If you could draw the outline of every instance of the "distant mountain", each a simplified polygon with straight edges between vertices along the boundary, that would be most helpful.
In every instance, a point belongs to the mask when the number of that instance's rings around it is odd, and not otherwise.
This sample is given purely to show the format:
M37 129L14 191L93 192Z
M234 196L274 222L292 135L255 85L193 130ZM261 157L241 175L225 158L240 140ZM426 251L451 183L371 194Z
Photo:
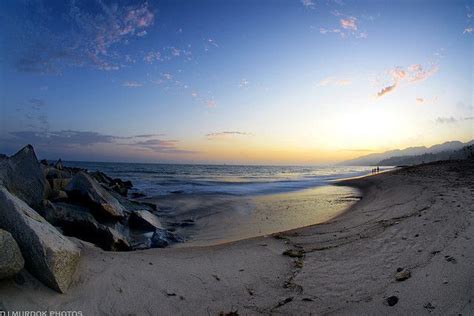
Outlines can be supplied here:
M383 166L393 166L412 165L437 161L446 160L473 159L474 159L474 145L469 145L457 150L449 150L443 151L436 153L427 153L420 155L412 156L408 156L394 157L383 160L378 163L378 165Z
M429 147L422 146L418 147L410 147L402 150L398 149L389 151L382 153L377 153L371 154L354 159L345 161L339 164L341 165L354 166L365 166L380 165L380 161L386 160L390 158L412 156L418 156L426 154L437 154L446 151L453 151L458 150L466 146L474 145L474 140L465 143L458 141L451 141Z

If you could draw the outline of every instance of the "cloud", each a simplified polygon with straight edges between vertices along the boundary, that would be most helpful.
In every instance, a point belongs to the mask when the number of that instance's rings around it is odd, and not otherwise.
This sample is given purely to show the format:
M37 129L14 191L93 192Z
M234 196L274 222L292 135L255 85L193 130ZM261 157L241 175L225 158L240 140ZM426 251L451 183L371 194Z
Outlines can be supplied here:
M48 74L59 74L64 67L80 67L87 66L102 70L115 70L121 68L121 63L125 58L118 49L122 46L127 44L134 38L140 38L147 34L146 30L154 23L154 14L147 2L141 2L137 4L121 5L115 3L99 1L70 1L66 2L48 1L29 1L24 3L18 2L19 9L27 15L15 24L14 35L22 38L25 45L19 48L18 57L15 64L18 71Z
M134 81L127 81L123 83L122 86L132 88L142 87L143 85L144 84Z
M206 103L206 107L209 108L213 108L217 107L217 105L216 101L211 99L212 100L208 100Z
M130 144L130 146L144 149L152 151L156 153L164 153L183 154L196 153L193 151L177 149L178 141L176 140L166 140L154 139L150 139L145 141L141 141Z
M189 154L194 152L178 148L179 140L164 140L155 137L164 136L161 134L146 134L130 136L116 136L90 131L60 130L62 131L43 132L45 131L17 131L8 133L13 137L0 139L7 147L14 148L29 143L42 149L49 150L62 150L68 148L81 148L104 144L124 147L128 147L131 152L139 150L144 150L159 153Z
M419 98L416 98L416 102L420 104L422 104L426 101L425 100L424 98L417 97Z
M219 132L209 133L205 135L208 139L228 138L230 137L239 136L253 136L251 135L253 134L244 132L236 131L222 131L224 132Z
M413 64L405 68L401 67L396 67L387 71L389 78L390 84L382 88L377 94L377 99L396 90L397 88L407 84L413 84L421 82L429 78L435 74L438 70L438 64L432 64L427 68L420 64Z
M392 84L394 85L387 86L383 88L377 93L377 97L379 98L394 91L397 87L397 83Z
M315 4L314 0L301 0L301 2L305 8L313 9L315 8Z
M29 102L32 106L33 108L38 109L43 108L45 105L45 101L41 99L33 98L29 100Z
M433 75L438 71L438 67L437 65L433 65L428 69L425 70L422 65L418 64L409 67L409 69L411 69L409 81L412 82L420 82L425 80Z
M340 23L341 27L348 30L357 31L358 28L357 23L357 18L351 16L351 17L340 19Z
M330 85L337 86L344 86L349 85L353 82L351 80L347 79L339 79L332 77L327 77L319 82L318 85L321 86L326 86Z
M323 34L333 33L337 33L341 35L343 37L345 36L340 29L332 29L320 28L320 33Z
M156 61L162 61L161 53L158 51L150 51L144 56L143 60L147 62L148 63L152 63Z
M332 10L331 14L338 18L338 27L322 27L319 29L320 33L324 35L331 33L340 34L341 38L345 38L351 36L353 36L358 39L365 39L368 37L368 33L365 31L359 31L359 21L357 17L344 14L337 10Z
M437 117L435 121L440 124L449 124L458 122L458 120L453 117Z
M239 86L241 88L245 88L249 85L249 81L246 79L241 79Z

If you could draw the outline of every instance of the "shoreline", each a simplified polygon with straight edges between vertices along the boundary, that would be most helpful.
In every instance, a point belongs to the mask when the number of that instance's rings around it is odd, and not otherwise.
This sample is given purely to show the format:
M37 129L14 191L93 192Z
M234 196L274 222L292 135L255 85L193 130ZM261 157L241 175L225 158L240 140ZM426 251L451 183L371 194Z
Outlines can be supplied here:
M392 313L401 314L473 314L474 285L469 280L474 280L474 227L473 222L474 162L445 162L398 169L391 172L358 179L344 180L344 185L357 185L363 194L363 198L338 216L327 222L275 234L206 247L151 249L125 253L103 251L88 243L75 240L82 248L83 255L69 293L61 295L45 287L25 271L21 271L20 278L0 283L0 306L7 310L81 310L85 314L157 314L209 314L214 315L236 311L240 314L376 314ZM410 271L411 277L402 281L394 280L398 268ZM387 298L397 296L397 303L389 307Z

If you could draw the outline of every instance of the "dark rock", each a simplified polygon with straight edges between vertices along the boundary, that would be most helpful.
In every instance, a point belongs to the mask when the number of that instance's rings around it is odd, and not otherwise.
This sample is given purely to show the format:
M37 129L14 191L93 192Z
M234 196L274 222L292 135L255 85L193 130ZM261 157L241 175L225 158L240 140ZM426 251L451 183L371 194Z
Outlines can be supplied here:
M131 228L148 231L154 231L159 228L161 229L163 228L158 218L153 214L146 210L140 210L138 211L133 211L129 218L129 224Z
M59 226L65 235L69 236L73 236L78 238L95 244L104 250L119 251L125 251L131 249L126 236L121 233L114 228L109 227L100 223L90 214L88 209L81 206L65 203L64 202L54 203L47 201L44 208L45 218L56 226Z
M61 159L58 159L54 165L54 169L55 168L59 170L63 170L64 167Z
M51 179L68 179L72 178L73 175L72 172L66 169L60 170L53 167L45 167L43 170L43 172L45 176L48 180Z
M105 174L105 173L99 171L95 171L90 174L95 180L102 184L104 184L107 186L108 186L112 185L113 179Z
M30 206L34 208L40 206L43 198L49 195L50 189L49 185L45 179L43 173L32 146L31 145L27 145L13 156L5 159L0 160L0 184L6 187L11 192L24 201Z
M395 278L398 281L403 281L411 277L411 272L408 270L405 269L396 273Z
M109 227L104 227L102 226L105 236L105 243L110 246L108 247L110 248L106 250L117 251L127 251L131 249L130 245L126 237L116 229Z
M162 248L166 247L172 243L178 242L182 240L179 238L174 234L164 229L157 229L153 234L152 238L151 239L151 247L154 248Z
M386 299L386 302L388 306L393 306L397 304L399 299L398 298L397 296L391 296Z
M97 216L112 219L119 219L125 217L125 209L117 200L89 175L84 172L78 172L72 179L65 190L69 197L70 198L84 204L88 204Z
M26 268L41 281L48 286L60 292L64 293L70 284L80 258L80 251L78 247L65 237L55 228L24 202L12 194L6 189L0 187L0 227L9 231L17 242L20 248L26 263Z
M44 166L48 166L49 165L47 160L46 159L42 159L40 162L40 164Z
M7 278L11 277L18 273L24 266L24 260L19 247L12 235L8 232L4 230L0 229L0 279Z
M284 255L294 258L303 258L305 253L304 250L298 249L290 249L283 252L283 256Z

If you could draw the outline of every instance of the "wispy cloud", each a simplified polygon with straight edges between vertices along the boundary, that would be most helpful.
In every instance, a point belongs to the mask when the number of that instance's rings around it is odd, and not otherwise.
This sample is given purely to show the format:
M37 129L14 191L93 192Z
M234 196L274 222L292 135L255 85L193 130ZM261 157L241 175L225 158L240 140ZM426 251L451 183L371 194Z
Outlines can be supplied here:
M357 31L358 27L357 26L357 18L351 16L347 18L340 19L340 23L341 27L348 30Z
M61 7L62 12L55 12L47 7L48 3L36 2L28 2L28 8L24 10L28 13L28 20L20 22L18 31L28 45L22 48L15 65L17 70L25 72L50 73L60 73L64 67L69 66L81 67L88 66L102 70L115 70L121 68L121 61L126 58L119 53L117 48L128 43L134 38L142 37L147 34L146 30L154 23L154 14L147 2L126 6L98 1L94 3L75 1L66 2ZM58 27L59 22L62 26Z
M339 86L344 86L349 85L353 82L351 80L347 79L340 79L333 77L327 77L319 82L318 85L321 86L326 86L330 85Z
M389 77L390 84L384 86L377 94L377 98L382 97L394 91L402 85L418 83L423 81L434 75L438 70L438 64L431 64L430 66L426 67L420 64L414 64L404 68L400 67L396 67L386 72Z
M252 136L252 134L250 133L238 131L221 131L223 132L218 132L210 133L206 134L206 137L211 140L214 139L224 138L228 138L238 136Z
M142 87L143 85L142 83L134 81L125 81L127 82L123 82L122 86L132 88Z
M132 150L144 150L158 153L185 154L193 153L193 151L184 150L179 148L179 140L169 140L158 138L164 135L160 134L145 134L130 136L116 136L90 131L84 131L66 130L46 132L37 130L39 131L18 131L9 133L13 137L7 138L3 138L2 141L8 147L17 147L27 143L30 143L43 149L56 149L88 147L103 144L114 145L123 147L127 147Z
M241 88L245 88L249 85L249 81L248 80L244 78L245 79L241 79L239 86Z
M435 121L440 124L446 124L455 123L459 121L456 118L452 117L437 117Z
M150 64L156 61L161 61L163 60L160 52L158 51L149 51L143 58L143 60Z
M416 101L418 104L422 104L425 103L425 99L420 97L418 97L417 96Z
M206 107L209 108L213 108L217 107L217 102L215 100L211 99L212 100L207 100L206 103Z
M474 16L474 14L471 10L471 8L470 6L466 6L467 14L466 12L467 21L467 25L464 29L463 34L473 34L474 32L474 28L472 25L472 20Z
M343 38L347 38L351 36L360 39L364 39L368 37L368 33L364 30L360 30L359 25L359 19L356 17L351 15L347 15L337 10L334 10L330 13L337 18L337 22L335 20L334 23L339 23L337 26L333 25L332 27L320 27L319 32L324 35L332 33L339 34Z
M395 84L383 88L377 93L377 97L379 97L379 98L394 91L397 87L397 83L393 83Z
M315 4L314 0L301 0L302 5L306 8L313 9L315 8L316 4Z

